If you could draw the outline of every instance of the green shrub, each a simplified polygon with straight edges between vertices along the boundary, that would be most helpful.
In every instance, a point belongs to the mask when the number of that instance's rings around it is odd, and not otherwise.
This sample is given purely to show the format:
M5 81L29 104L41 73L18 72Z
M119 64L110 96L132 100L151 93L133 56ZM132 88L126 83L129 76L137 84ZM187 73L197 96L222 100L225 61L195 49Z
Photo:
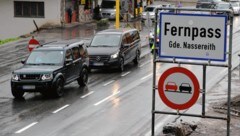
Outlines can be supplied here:
M97 26L99 27L104 26L108 26L109 24L109 20L107 18L103 18L105 19L102 19L98 21L97 22Z
M0 40L0 45L5 44L9 42L12 42L18 40L20 38L7 38L9 39Z

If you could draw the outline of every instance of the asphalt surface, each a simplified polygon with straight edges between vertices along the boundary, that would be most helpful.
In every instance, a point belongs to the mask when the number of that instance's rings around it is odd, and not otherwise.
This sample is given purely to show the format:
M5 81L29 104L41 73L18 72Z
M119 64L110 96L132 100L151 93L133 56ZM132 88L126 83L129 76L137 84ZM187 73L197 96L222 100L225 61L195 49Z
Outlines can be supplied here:
M0 53L1 57L0 66L0 108L0 129L1 127L0 135L5 136L14 135L33 136L64 136L68 135L77 136L81 135L85 136L103 136L150 135L151 125L152 74L152 58L150 51L147 45L146 37L149 31L143 24L141 27L142 53L140 64L136 66L132 64L127 65L125 71L120 73L114 70L99 70L93 71L90 75L88 87L79 87L75 81L65 87L65 95L61 98L57 99L47 98L38 93L27 93L24 100L14 100L11 94L10 85L11 71L21 66L20 60L26 58L28 54L27 48L27 44L30 38L26 38L16 42L0 46ZM38 33L34 33L35 37L42 43L63 39L69 39L76 38L88 41L98 31L94 23L89 23L80 25L68 26L65 28L60 28L44 30ZM220 99L224 97L221 93L211 92L211 88L226 75L227 69L223 68L209 67L207 70L207 87L208 101L212 101ZM233 48L233 68L239 64L238 54L240 50L240 40L239 21L240 17L235 17L234 23ZM156 133L160 134L161 129L164 124L176 119L176 116L164 115L156 115ZM197 66L183 65L190 70L197 76L200 83L202 79L202 67ZM157 79L166 69L178 65L161 63L157 65ZM158 94L156 94L156 104L157 110L170 110L159 98ZM184 112L196 113L200 112L201 100L189 110ZM114 27L113 24L109 27Z

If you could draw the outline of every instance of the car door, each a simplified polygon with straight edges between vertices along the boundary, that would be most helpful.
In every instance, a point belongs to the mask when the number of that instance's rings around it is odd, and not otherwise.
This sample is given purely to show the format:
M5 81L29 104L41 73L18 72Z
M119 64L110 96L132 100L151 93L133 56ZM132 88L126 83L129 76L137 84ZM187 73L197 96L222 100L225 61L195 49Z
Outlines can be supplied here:
M73 78L75 78L75 79L79 77L81 68L82 68L82 60L80 56L80 54L79 47L77 46L72 48L73 56L73 61L74 71L75 75L74 73Z
M71 82L71 79L72 81L74 77L74 73L73 70L74 72L73 57L72 51L73 50L70 49L66 50L65 57L65 62L64 60L65 66L65 74L64 74L66 82L67 83Z
M136 56L137 50L140 49L140 38L139 34L137 30L133 30L135 31L131 31L130 36L131 34L132 41L130 49L130 59L133 60Z
M129 32L128 32L124 34L122 40L122 45L121 50L124 57L124 60L125 64L129 62L130 61L131 47L132 40L131 36Z

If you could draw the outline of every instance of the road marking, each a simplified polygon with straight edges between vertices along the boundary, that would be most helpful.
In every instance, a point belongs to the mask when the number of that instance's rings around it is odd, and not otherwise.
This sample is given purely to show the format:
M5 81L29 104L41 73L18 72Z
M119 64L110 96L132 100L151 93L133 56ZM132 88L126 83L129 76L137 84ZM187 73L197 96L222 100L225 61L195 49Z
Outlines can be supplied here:
M25 127L15 132L15 133L19 133L18 134L24 131L37 124L39 122L34 122Z
M82 96L81 97L82 99L94 93L94 91L92 91Z
M128 72L127 72L121 75L123 77L129 74L130 73L132 72L130 71Z
M114 82L116 80L112 80L108 82L103 85L104 86L106 86Z
M139 67L143 67L144 66L151 62L152 61L148 61L144 63L139 66Z
M64 106L52 112L52 113L56 113L64 109L70 105L68 104Z
M140 79L142 80L146 79L153 75L154 74L150 74L146 76Z
M118 94L119 93L121 92L119 91L109 96L98 102L93 105L96 106L106 101L112 97Z

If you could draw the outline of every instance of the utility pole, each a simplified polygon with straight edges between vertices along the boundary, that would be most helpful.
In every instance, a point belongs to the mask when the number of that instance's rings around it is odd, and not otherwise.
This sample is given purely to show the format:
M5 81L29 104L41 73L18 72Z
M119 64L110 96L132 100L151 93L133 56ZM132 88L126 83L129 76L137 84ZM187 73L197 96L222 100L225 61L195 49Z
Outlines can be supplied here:
M119 29L120 23L119 16L120 18L119 14L120 16L120 4L119 6L120 0L116 0L116 14L115 18L116 16L115 27L117 29Z

